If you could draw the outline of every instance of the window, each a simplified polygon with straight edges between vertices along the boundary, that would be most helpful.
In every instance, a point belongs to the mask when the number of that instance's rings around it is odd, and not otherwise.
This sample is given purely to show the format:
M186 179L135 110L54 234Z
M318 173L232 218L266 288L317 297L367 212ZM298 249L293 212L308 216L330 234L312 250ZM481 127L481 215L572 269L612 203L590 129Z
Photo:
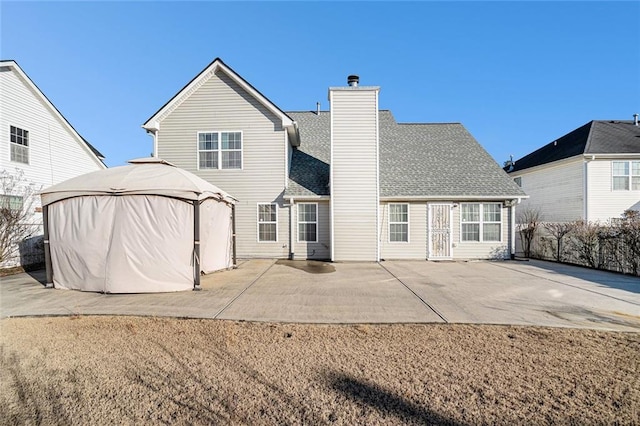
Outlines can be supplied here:
M23 197L19 196L7 195L0 195L0 209L8 209L14 211L22 211L24 204Z
M10 125L10 157L11 161L13 161L28 164L29 162L29 131L19 128Z
M218 151L219 147L218 140L218 133L198 133L198 140L199 164L199 169L218 169Z
M409 242L409 211L409 204L388 204L389 212L389 242Z
M309 203L298 204L298 242L317 242L317 204Z
M222 158L222 169L242 169L242 137L240 132L223 132L221 135L222 144L221 148Z
M612 190L640 190L640 161L612 161Z
M493 242L497 242L501 241L501 215L502 207L500 203L486 203L482 204L461 204L461 241Z
M277 241L277 204L258 204L258 241L265 242L273 242Z
M516 177L513 179L516 184L520 187L522 187L522 177Z
M198 169L242 169L242 132L198 132Z

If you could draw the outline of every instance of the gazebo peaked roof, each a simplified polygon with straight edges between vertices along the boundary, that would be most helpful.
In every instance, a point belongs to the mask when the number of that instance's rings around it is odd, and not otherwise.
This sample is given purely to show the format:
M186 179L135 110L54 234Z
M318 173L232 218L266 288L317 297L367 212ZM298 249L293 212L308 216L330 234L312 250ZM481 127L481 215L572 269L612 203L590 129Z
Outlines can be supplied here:
M129 165L116 167L98 171L79 176L49 187L40 192L43 206L68 198L90 195L158 195L187 200L203 200L209 198L214 198L229 203L236 203L236 199L216 186L185 170L181 169L166 161L156 158L142 158L129 161Z

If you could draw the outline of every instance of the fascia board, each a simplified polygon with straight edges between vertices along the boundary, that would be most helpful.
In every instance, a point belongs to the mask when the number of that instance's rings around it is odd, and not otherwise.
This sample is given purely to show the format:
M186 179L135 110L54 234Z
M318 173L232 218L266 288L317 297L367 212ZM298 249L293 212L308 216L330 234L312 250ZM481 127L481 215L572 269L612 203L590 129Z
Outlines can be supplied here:
M59 121L72 135L76 140L94 159L104 170L106 166L100 157L95 154L75 129L62 114L20 67L15 61L10 60L8 61L0 61L0 67L8 67L17 73L19 77L27 86L46 106L50 111Z
M219 69L224 72L241 87L270 111L281 119L284 128L293 126L294 121L268 99L234 71L217 58L193 79L141 126L148 131L158 130L164 115L169 111L174 109L190 96L195 89L201 85Z
M510 177L522 176L528 173L552 168L560 166L578 161L582 161L586 157L591 157L583 154L580 154L573 156L547 163L512 172L507 172Z
M395 201L464 201L487 200L525 199L529 198L529 195L504 194L502 195L480 196L475 196L471 195L467 196L462 196L458 195L454 196L392 196L380 197L380 202Z

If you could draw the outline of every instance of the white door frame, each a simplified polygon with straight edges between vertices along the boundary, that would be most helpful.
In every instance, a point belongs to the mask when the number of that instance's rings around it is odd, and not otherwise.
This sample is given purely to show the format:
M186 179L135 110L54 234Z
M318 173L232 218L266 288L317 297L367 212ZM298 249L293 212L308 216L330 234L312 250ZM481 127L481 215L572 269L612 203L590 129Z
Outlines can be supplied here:
M428 240L428 260L453 260L452 251L452 240L453 218L453 203L429 203L428 206L427 224ZM449 220L448 239L449 245L448 250L449 256L433 256L432 237L432 206L447 206L449 214Z

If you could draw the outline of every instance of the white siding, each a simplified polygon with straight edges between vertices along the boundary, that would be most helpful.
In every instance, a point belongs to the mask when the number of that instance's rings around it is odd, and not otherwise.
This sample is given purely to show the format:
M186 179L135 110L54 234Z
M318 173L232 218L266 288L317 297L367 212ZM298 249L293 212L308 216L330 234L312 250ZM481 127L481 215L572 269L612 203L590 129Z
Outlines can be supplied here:
M428 242L427 238L428 234L427 229L427 203L409 203L409 242L390 242L389 237L389 218L388 203L380 203L381 226L380 230L381 250L381 258L386 260L399 259L419 259L423 260L427 258Z
M330 92L332 123L331 179L333 238L333 261L374 261L378 260L378 134L377 89L361 88L342 90L333 88Z
M461 213L460 203L455 203L456 205L453 210L453 227L452 231L453 251L453 258L457 260L472 259L504 259L509 257L509 240L510 236L509 231L510 225L509 208L505 207L501 208L502 233L500 242L466 242L461 241ZM482 203L487 202L491 203L491 201L483 201ZM474 203L474 201L469 202Z
M298 223L297 219L298 209L298 203L295 204L294 211L294 218L295 226L293 227L294 255L294 259L321 259L323 260L330 259L330 221L329 212L330 210L328 201L317 202L318 207L317 216L317 242L298 242Z
M26 179L41 187L47 187L79 175L106 168L103 164L94 156L86 145L75 137L48 107L37 94L33 92L19 76L7 66L0 69L0 168L10 170L20 169L24 171ZM29 164L10 161L9 133L11 125L29 131Z
M289 252L289 208L283 208L282 194L284 189L287 153L285 145L285 133L278 118L244 90L223 72L219 71L195 91L164 119L160 124L158 143L158 156L213 183L239 200L236 210L237 253L239 257L287 257ZM197 131L242 131L243 168L236 170L198 170ZM278 203L278 242L258 242L257 229L257 203Z
M389 242L388 213L388 203L381 203L381 257L386 260L399 259L428 259L428 240L429 236L428 221L428 202L411 202L409 206L409 243ZM500 242L462 242L460 235L461 231L460 214L460 202L448 201L434 201L433 204L452 204L453 208L451 233L452 251L453 260L480 259L501 259L509 257L509 208L505 207L501 208L502 233ZM477 201L468 201L473 204ZM486 201L491 203L497 201Z
M521 204L517 206L517 211L521 212L530 208L539 210L544 221L570 222L582 218L584 206L584 195L583 172L584 164L582 156L555 164L543 166L510 174L512 178L520 176L522 180L522 189L531 198L523 200Z
M587 161L587 181L588 185L587 200L587 220L592 221L606 221L612 218L620 218L623 212L628 209L640 210L640 190L612 190L612 161L628 161L628 159L613 160L597 159L592 161ZM634 159L640 161L640 155Z
M41 94L34 92L16 71L9 67L0 67L0 169L12 172L21 169L24 173L25 181L35 184L36 189L42 189L79 175L106 168L84 143L68 129L66 125L42 98ZM17 127L28 131L29 155L29 164L10 161L10 126ZM34 211L33 221L40 229L41 235L42 214ZM40 207L40 196L35 196L33 202L34 209Z

